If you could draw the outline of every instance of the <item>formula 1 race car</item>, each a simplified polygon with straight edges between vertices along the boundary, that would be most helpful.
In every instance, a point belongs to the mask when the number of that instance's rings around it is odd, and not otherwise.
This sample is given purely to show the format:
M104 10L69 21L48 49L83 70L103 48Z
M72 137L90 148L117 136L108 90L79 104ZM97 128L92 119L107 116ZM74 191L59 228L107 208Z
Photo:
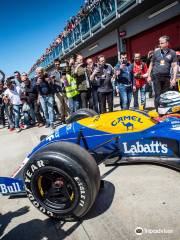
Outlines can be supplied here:
M144 163L154 163L180 170L180 100L170 106L166 98L164 105L165 104L167 114L157 118L151 113L147 113L137 110L122 110L114 112L96 115L94 111L87 109L81 109L71 116L68 124L62 126L49 136L45 136L41 142L37 145L27 157L18 171L14 174L13 178L0 178L0 185L1 193L8 195L23 193L25 191L29 199L35 207L48 216L67 220L81 218L87 213L93 204L99 191L100 185L100 174L98 166L101 162L124 164L143 162Z

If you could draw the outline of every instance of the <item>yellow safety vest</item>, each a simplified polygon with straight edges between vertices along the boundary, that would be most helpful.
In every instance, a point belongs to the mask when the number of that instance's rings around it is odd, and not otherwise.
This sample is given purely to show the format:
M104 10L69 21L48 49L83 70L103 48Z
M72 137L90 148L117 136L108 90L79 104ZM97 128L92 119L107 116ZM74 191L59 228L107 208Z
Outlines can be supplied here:
M71 98L79 94L78 89L77 91L77 86L76 79L70 75L68 74L66 74L66 78L68 82L68 86L65 87L66 93L67 98Z

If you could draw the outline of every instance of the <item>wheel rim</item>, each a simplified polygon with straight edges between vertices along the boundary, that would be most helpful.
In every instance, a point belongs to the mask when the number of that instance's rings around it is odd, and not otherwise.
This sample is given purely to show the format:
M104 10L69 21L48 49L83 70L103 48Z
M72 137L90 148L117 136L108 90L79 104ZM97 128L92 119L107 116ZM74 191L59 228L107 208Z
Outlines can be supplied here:
M39 175L34 178L34 186L36 191L33 191L37 198L39 199L46 209L57 211L62 213L66 213L72 210L76 205L78 201L79 197L79 193L76 185L73 179L66 173L58 169L58 170L51 169L49 170L44 170L38 174Z

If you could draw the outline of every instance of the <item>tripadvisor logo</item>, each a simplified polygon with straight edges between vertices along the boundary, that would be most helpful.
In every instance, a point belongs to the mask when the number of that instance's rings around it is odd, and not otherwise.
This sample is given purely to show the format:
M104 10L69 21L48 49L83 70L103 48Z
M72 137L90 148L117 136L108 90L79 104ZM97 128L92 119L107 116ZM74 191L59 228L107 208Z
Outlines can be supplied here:
M130 154L137 153L161 153L165 154L169 151L168 150L167 144L162 144L162 143L157 141L153 141L147 144L141 144L139 141L134 144L129 146L128 146L127 142L124 142L123 145L124 149L124 153L132 153Z
M143 233L143 228L139 227L136 227L135 230L135 234L138 235L142 235Z

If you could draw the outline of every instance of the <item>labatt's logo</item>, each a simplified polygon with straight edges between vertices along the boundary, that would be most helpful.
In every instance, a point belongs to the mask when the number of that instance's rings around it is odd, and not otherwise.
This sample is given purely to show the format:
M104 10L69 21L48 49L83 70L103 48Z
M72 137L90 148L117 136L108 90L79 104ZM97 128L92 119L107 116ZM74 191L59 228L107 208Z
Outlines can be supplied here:
M129 148L126 142L124 144L123 142L124 149L124 153L136 154L137 153L161 153L165 154L169 151L168 150L167 144L162 144L161 142L155 141L153 141L149 144L141 144L140 142L136 142L134 145L130 145Z
M123 124L123 122L128 120L129 122L131 120L136 122L143 123L141 118L140 118L136 116L122 116L124 117L120 117L113 121L112 121L111 125L114 126L115 126L119 123L122 122Z

